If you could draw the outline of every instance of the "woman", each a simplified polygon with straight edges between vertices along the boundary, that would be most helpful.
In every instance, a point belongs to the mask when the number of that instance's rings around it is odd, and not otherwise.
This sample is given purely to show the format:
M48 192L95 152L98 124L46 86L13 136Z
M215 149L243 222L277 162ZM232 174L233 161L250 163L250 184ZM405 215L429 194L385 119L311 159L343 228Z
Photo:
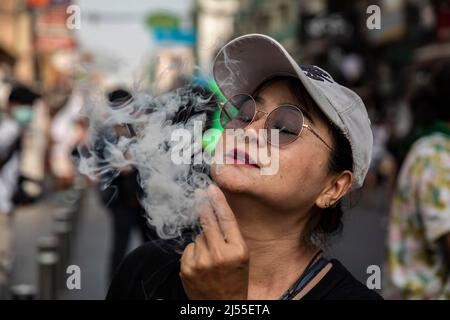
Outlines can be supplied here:
M207 191L208 201L203 202L199 209L202 233L178 255L164 244L148 244L135 250L121 265L108 294L110 299L380 299L379 295L362 285L335 259L328 260L322 255L321 247L325 246L327 237L340 229L342 213L339 200L352 188L360 187L369 167L372 139L369 119L361 99L354 93L336 83L328 73L314 66L299 66L278 42L267 36L252 34L235 39L222 48L214 62L214 78L229 101L222 106L221 122L225 129L243 129L250 138L244 141L244 146L228 148L226 141L230 137L223 135L219 143L228 159L225 163L212 165L211 174L217 186L212 185ZM259 148L267 143L277 149L277 158L271 156L271 161L278 161L278 171L265 176L261 172L266 165L257 161L257 154L246 154L248 144L254 143ZM279 133L278 137L256 135L260 129L274 129Z

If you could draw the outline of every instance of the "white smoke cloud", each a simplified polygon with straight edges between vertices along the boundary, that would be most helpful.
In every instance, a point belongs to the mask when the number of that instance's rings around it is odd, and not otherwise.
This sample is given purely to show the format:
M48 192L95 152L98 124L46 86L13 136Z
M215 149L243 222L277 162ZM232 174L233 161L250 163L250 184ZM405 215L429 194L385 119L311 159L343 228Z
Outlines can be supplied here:
M175 164L171 159L171 152L174 145L171 141L172 131L181 128L191 131L193 137L194 121L207 122L206 112L216 105L211 104L212 95L201 94L191 86L187 86L156 97L142 91L132 93L133 101L122 108L111 108L103 94L92 93L88 103L83 107L82 115L89 120L88 137L85 143L79 146L78 168L81 173L100 182L102 188L107 188L124 167L131 166L137 169L139 174L139 182L144 194L141 198L141 203L145 210L148 222L154 227L161 238L174 238L179 236L184 228L194 226L198 223L195 208L195 189L206 188L211 182L208 173L208 167L204 164L193 167L189 164ZM201 153L201 147L196 150ZM131 136L130 131L136 134ZM118 130L123 132L118 135Z

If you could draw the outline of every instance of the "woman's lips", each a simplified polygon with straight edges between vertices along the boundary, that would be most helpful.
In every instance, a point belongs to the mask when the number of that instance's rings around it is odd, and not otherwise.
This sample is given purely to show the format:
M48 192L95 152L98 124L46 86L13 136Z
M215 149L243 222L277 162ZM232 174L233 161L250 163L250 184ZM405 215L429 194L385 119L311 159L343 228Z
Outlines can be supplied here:
M257 164L246 152L236 148L228 152L226 156L226 160L225 163L227 164L231 164L240 165L244 167L256 168L260 168Z

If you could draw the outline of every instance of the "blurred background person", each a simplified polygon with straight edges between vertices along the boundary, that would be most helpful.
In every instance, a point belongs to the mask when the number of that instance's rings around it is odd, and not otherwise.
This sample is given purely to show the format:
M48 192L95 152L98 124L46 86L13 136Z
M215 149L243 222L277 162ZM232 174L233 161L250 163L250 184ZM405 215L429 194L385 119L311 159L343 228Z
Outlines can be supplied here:
M110 279L128 251L131 237L134 230L138 231L141 243L151 239L150 232L145 216L145 211L142 206L139 199L142 194L142 190L138 181L138 171L131 164L123 168L117 168L119 172L106 189L102 185L102 181L100 181L100 192L102 201L111 215L112 234L111 241L110 258L108 274ZM108 156L106 148L106 144L111 143L116 143L122 136L130 138L134 135L132 124L123 124L112 127L107 127L103 128L102 133L97 139L95 148L101 161L101 165L108 165ZM107 94L107 99L111 108L122 108L129 107L133 99L132 95L126 90L122 88L118 88L111 91ZM107 172L103 178L109 179L108 175L116 175L116 172Z
M53 117L50 129L51 147L49 151L49 163L50 169L54 177L55 190L64 190L68 189L73 185L76 174L76 169L71 157L73 152L76 147L83 139L85 131L85 127L79 116L80 110L84 103L83 94L77 89L73 89L68 95L68 99Z
M411 147L400 170L391 208L387 250L389 285L386 294L394 298L413 299L450 299L450 136L450 99L448 94L450 90L450 62L439 67L428 87L418 90L413 98L412 105L415 109L417 116L421 113L428 113L426 121L413 135Z
M385 197L389 198L392 193L392 190L394 186L397 168L395 160L388 149L388 142L391 135L390 128L386 121L378 116L378 117L372 120L372 129L374 142L371 161L368 174L366 178L364 194L367 206L373 206L375 203L374 195L377 191L377 187L381 185Z
M33 106L35 101L39 96L28 88L21 85L15 85L12 89L9 95L6 107L0 118L0 294L5 295L5 287L8 282L8 278L12 261L12 242L11 221L14 208L16 203L20 203L25 200L26 194L20 184L20 167L23 149L23 137L26 130L33 118Z

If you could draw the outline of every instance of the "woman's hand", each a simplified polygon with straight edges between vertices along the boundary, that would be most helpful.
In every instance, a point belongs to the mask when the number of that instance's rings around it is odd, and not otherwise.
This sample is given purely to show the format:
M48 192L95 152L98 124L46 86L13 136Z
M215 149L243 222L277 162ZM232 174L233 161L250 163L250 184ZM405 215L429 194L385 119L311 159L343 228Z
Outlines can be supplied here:
M204 232L197 236L196 240L188 245L185 249L181 259L181 270L180 274L186 294L191 299L247 299L249 264L249 255L247 247L239 229L236 219L223 194L217 186L210 186L208 190L208 199L201 204L200 213L200 222Z

